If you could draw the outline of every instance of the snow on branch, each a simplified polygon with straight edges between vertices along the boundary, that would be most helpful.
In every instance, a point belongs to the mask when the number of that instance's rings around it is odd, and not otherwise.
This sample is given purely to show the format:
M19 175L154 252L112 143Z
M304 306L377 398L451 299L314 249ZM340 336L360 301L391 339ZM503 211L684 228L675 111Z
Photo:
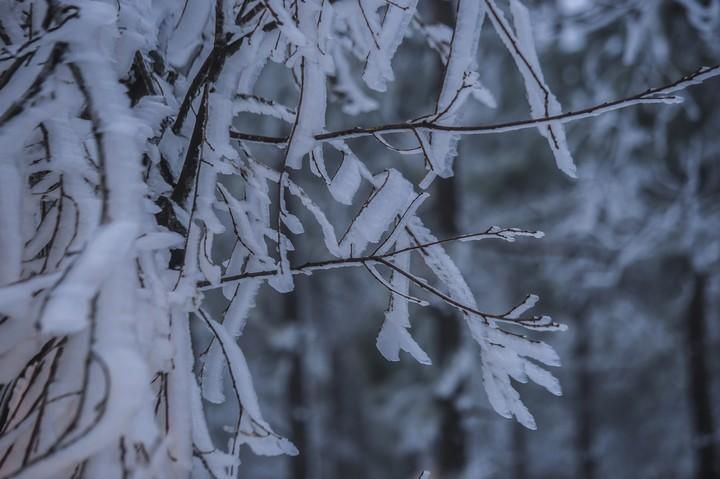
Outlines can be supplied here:
M682 97L670 94L686 89L720 75L720 64L709 67L703 67L666 85L650 88L642 92L623 98L607 101L576 110L543 117L481 125L444 125L425 120L414 122L395 123L325 132L314 137L317 142L323 142L352 139L382 134L399 133L419 131L444 132L465 135L481 135L506 133L544 126L555 122L566 123L592 118L615 111L644 104L675 104L682 103ZM287 144L287 138L249 134L237 131L231 131L231 139L253 143L264 143L282 145Z
M530 13L519 0L510 0L511 25L494 0L460 0L454 26L425 25L419 0L156 0L30 0L0 3L0 427L0 478L58 477L237 477L241 447L262 455L298 454L292 442L273 432L274 415L263 417L249 362L239 344L262 286L269 283L279 294L293 291L295 276L353 267L366 274L367 282L389 295L385 315L378 306L376 348L391 362L408 355L427 366L433 359L413 333L412 310L440 305L461 315L481 357L481 373L490 403L498 413L534 429L536 423L512 384L531 381L559 396L559 381L546 369L561 363L552 346L524 334L566 329L546 315L529 313L539 300L532 294L500 314L483 309L445 245L490 239L505 241L542 237L541 231L494 227L438 239L421 218L433 179L451 176L459 142L464 135L496 134L535 128L546 137L561 170L574 176L574 165L563 130L565 124L636 105L679 103L677 92L720 75L720 66L706 67L669 84L579 110L563 112L544 79L532 37ZM379 97L396 77L403 40L419 34L445 65L441 86L423 117L403 122L331 130L337 115L354 115L378 109L388 97ZM531 118L473 126L461 122L469 97L502 111L503 106L483 84L476 56L486 16L523 76ZM380 169L372 156L349 140L373 136L387 155L424 155L424 179L401 167ZM227 449L213 443L211 410L228 401ZM319 259L299 264L295 250L312 250ZM398 132L406 142L393 147Z

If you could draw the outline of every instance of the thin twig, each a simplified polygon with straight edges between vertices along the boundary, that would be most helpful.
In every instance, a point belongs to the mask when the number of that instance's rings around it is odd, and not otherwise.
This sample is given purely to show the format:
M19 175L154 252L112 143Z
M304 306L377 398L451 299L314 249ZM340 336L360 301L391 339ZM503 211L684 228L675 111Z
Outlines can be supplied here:
M492 227L483 232L459 235L426 243L410 246L386 253L344 258L336 258L322 261L308 262L290 269L293 275L306 274L311 274L315 271L362 265L368 263L383 263L386 259L409 251L418 250L446 243L466 240L497 239L508 240L504 233L516 234L520 232L532 235L537 233L511 228L500 229ZM269 277L277 274L277 269L253 271L239 274L223 276L220 280L220 284L227 284L247 279ZM208 280L197 282L198 289L207 289L218 286L211 284Z
M463 126L445 125L426 120L415 122L392 123L367 127L359 127L332 131L314 135L316 142L325 142L350 139L380 134L414 132L419 130L447 132L463 135L474 135L502 133L527 129L550 124L555 122L566 123L596 116L636 105L673 102L681 101L679 97L665 95L703 82L708 79L720 75L720 64L709 67L703 67L671 83L662 86L648 89L643 92L620 99L600 103L581 109L541 118L534 118L492 124ZM232 139L256 143L286 145L289 137L278 137L247 133L231 130L230 135Z

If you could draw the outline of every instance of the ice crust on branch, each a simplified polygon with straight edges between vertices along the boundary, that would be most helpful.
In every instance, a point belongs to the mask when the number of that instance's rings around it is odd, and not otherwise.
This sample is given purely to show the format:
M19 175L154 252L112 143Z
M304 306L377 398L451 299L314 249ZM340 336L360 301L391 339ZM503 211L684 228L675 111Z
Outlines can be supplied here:
M0 362L0 478L133 476L138 477L238 477L240 450L244 445L259 455L298 454L293 442L276 434L261 410L248 361L238 343L265 283L284 293L294 290L293 276L354 266L367 273L367 282L384 290L390 299L375 342L381 356L396 362L407 353L420 364L432 364L423 344L412 336L410 317L415 307L452 308L460 313L480 355L480 372L492 408L532 429L537 425L512 383L530 381L559 396L562 388L547 368L561 364L552 347L520 332L564 330L547 315L530 315L539 298L531 294L502 314L484 311L445 246L482 239L529 240L543 234L518 228L490 228L443 239L434 235L421 218L432 180L452 175L458 140L465 134L492 134L536 127L547 140L560 170L573 177L576 171L563 130L564 123L639 104L679 102L680 97L669 94L719 75L720 67L707 67L664 87L564 115L542 74L525 5L511 0L512 27L495 1L460 0L454 26L423 25L419 0L246 0L30 0L0 3ZM422 118L384 126L327 131L334 114L354 115L380 108L382 93L395 78L393 60L407 36L418 34L439 54L446 70L437 99ZM480 127L460 123L471 97L490 107L502 107L484 86L476 58L481 27L487 18L511 55L525 83L532 119ZM388 162L424 156L424 165L384 166L362 155L361 137L375 137L386 150ZM226 448L215 445L208 419L222 403L229 403ZM475 368L467 350L447 373L439 389L445 391ZM295 265L292 251L314 240L321 259ZM212 300L225 301L224 317L211 318ZM395 147L393 135L402 135L411 147ZM273 123L284 129L281 137L264 130ZM223 292L211 300L210 288Z
M560 104L545 82L538 58L534 42L529 13L526 7L518 0L510 0L510 8L514 23L514 31L497 5L494 0L484 0L489 12L489 18L500 38L512 57L523 78L528 99L531 109L532 118L541 118L556 115L562 113ZM538 127L541 134L546 138L555 158L558 168L570 177L576 177L576 167L568 146L563 125L559 122L552 123Z

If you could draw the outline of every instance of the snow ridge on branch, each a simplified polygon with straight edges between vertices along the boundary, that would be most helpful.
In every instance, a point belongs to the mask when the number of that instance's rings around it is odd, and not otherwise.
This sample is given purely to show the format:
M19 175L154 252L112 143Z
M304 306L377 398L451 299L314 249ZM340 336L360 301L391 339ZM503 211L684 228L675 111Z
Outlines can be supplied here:
M455 27L426 26L418 15L419 0L156 0L31 0L0 3L0 338L0 472L1 478L155 477L238 477L240 447L261 455L302 454L265 419L245 355L238 343L261 286L267 282L280 294L293 290L295 276L349 267L362 268L390 297L375 340L381 356L396 362L406 353L425 366L433 360L412 334L411 310L439 304L459 311L482 359L481 374L491 406L504 417L514 417L529 429L537 426L512 382L532 382L560 396L560 383L546 368L560 366L553 347L523 333L566 329L546 315L529 313L539 298L530 294L504 312L488 312L479 305L462 272L445 248L448 243L543 237L539 231L499 227L438 239L421 219L427 189L436 177L451 177L461 136L502 133L535 128L546 138L560 170L573 177L576 169L565 137L564 124L641 104L678 103L676 92L719 75L720 66L703 68L673 83L580 110L563 112L542 74L532 38L530 13L519 0L510 0L511 26L495 1L459 0ZM427 115L413 121L329 131L325 120L329 102L337 102L344 113L353 115L379 108L371 90L382 93L395 78L393 60L407 35L421 33L445 63L443 84ZM500 108L483 82L475 60L482 25L487 17L524 78L531 118L485 125L463 125L463 110L473 101ZM415 184L394 167L376 172L350 141L372 135L392 154L423 155L423 179ZM296 105L263 96L262 73L271 67L296 89ZM214 443L207 420L210 407L232 402L225 447ZM247 114L290 125L288 136L267 136L240 131ZM316 228L322 259L295 265L292 253ZM308 180L318 181L332 204L351 218L344 230ZM204 292L220 289L227 307L222 318L214 319ZM385 136L405 132L414 147L394 148ZM272 153L278 156L280 167L269 167ZM218 245L230 247L224 258Z

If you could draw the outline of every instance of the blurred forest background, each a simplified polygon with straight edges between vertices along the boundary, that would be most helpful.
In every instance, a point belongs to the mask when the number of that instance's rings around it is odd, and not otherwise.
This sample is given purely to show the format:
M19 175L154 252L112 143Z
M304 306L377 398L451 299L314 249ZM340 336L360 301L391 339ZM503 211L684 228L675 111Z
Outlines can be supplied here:
M422 366L405 355L396 364L385 361L374 346L389 296L365 270L338 270L297 277L295 293L281 297L265 285L239 344L248 356L267 419L298 446L302 454L292 458L263 458L244 451L243 478L415 478L426 468L434 479L473 478L720 478L720 353L720 274L720 85L715 80L682 93L686 100L682 105L642 106L568 124L568 138L579 168L578 181L559 173L544 139L534 129L499 135L463 137L453 178L436 182L420 214L440 237L481 231L492 225L544 230L543 240L522 239L510 244L489 241L451 244L448 249L462 267L484 310L505 311L530 292L541 295L539 310L570 326L568 332L545 337L560 352L564 366L556 370L565 394L558 399L535 387L521 387L521 394L539 423L535 432L494 414L482 388L477 354L457 314L441 303L412 311L414 335L433 359L433 366ZM720 63L720 2L711 0L529 0L544 75L566 111L629 95L669 82L700 67ZM328 129L399 121L431 113L443 74L438 54L428 48L421 30L454 23L454 2L435 0L421 3L421 20L400 48L393 65L397 79L384 96L366 92L381 105L378 111L353 118L328 110ZM480 41L479 75L496 100L496 109L474 101L466 110L467 125L529 118L529 109L519 73L487 22ZM393 165L411 178L423 177L421 157L396 155L368 137L352 143L374 172ZM287 105L297 100L297 89L268 67L260 83ZM248 115L241 121L242 130L287 135L287 125ZM320 259L305 240L293 261ZM320 197L327 193L309 177L304 187ZM224 413L222 407L211 412L220 436ZM266 162L279 161L277 150L268 148Z

